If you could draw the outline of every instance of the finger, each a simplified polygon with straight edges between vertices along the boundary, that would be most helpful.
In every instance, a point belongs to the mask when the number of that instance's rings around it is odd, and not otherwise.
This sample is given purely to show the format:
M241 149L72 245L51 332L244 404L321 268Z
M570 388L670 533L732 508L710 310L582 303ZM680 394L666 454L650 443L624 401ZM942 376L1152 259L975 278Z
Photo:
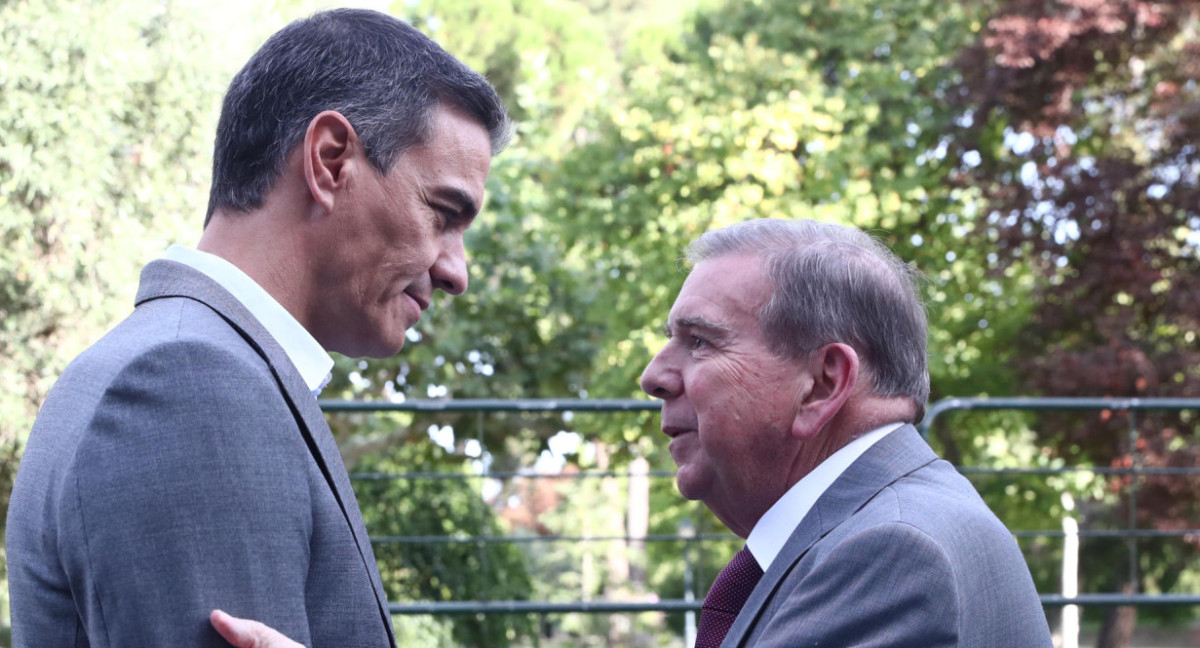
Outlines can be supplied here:
M220 610L214 610L210 615L210 621L219 634L236 648L305 648L302 644L293 641L284 635L264 624L257 621L236 618Z
M254 622L236 618L220 610L214 610L210 615L210 621L219 634L227 641L237 648L261 648L259 643L260 633L255 632Z
M295 642L273 630L267 625L248 619L240 619L220 610L214 610L208 618L217 632L236 648L289 648L298 647L301 645Z

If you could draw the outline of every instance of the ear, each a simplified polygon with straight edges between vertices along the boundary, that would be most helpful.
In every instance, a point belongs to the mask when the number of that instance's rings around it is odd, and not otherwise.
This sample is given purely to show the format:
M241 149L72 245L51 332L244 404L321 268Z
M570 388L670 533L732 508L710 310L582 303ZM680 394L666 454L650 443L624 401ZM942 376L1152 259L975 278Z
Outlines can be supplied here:
M799 440L808 440L820 433L841 409L853 392L857 384L859 365L859 359L854 349L847 344L835 343L824 346L812 353L808 360L812 383L810 389L801 398L792 428L792 435Z
M334 111L323 111L313 118L308 127L302 145L302 163L308 188L314 201L327 212L331 211L338 195L347 186L347 171L360 153L364 153L361 142L349 121L341 113Z

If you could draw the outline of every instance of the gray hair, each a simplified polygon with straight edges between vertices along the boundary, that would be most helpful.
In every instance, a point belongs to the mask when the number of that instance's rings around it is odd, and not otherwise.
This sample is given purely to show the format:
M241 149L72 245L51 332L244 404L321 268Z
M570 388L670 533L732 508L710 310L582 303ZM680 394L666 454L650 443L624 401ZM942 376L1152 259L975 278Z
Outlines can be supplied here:
M217 209L245 212L260 207L293 148L302 141L310 121L324 110L335 110L347 118L362 141L369 161L379 174L386 174L402 152L428 140L432 133L432 117L438 105L451 105L465 112L488 131L493 156L505 147L512 134L512 122L489 83L415 28L391 16L371 10L335 8L292 23L272 36L233 79L224 100L214 145L213 177L206 223Z
M879 240L856 228L807 220L757 219L706 232L688 247L687 258L692 264L727 255L748 254L763 259L763 267L774 288L772 296L758 313L759 325L772 351L781 357L799 358L833 342L850 345L863 359L862 367L872 384L872 394L884 397L908 397L917 407L916 421L921 419L929 394L926 341L927 327L925 308L916 291L920 273L897 257Z

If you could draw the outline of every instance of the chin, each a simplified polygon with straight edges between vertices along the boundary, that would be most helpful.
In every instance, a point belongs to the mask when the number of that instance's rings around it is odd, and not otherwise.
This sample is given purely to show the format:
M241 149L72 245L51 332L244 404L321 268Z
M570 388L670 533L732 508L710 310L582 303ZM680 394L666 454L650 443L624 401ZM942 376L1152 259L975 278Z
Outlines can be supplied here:
M401 342L399 344L381 347L376 348L374 351L364 355L367 357L378 359L387 359L396 356L402 349L405 343Z
M682 477L677 473L676 485L681 495L686 499L694 501L703 499L703 489L686 479L686 476Z
M399 341L375 340L371 342L363 341L344 349L334 348L328 350L337 352L348 357L357 358L387 359L396 355L404 347L404 339L402 336Z
M364 345L368 350L365 356L378 359L385 359L393 357L403 349L406 343L406 328L386 329L377 329L374 336L364 340Z

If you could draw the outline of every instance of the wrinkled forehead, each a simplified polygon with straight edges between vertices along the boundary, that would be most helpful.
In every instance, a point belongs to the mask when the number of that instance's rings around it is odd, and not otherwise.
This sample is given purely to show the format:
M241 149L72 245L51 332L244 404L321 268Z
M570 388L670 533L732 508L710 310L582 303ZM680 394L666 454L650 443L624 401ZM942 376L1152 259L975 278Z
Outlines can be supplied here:
M671 310L669 324L690 319L700 318L721 326L737 326L747 322L756 323L759 312L772 295L772 285L766 275L761 258L754 255L722 255L697 263L686 279Z

